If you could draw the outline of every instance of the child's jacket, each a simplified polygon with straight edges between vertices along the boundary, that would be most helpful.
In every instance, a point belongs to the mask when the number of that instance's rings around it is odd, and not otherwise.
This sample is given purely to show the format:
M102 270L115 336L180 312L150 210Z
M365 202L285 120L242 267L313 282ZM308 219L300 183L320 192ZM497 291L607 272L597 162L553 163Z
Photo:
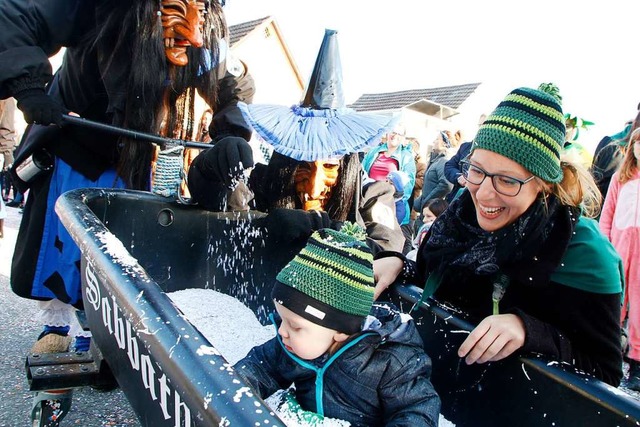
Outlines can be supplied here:
M423 349L423 343L411 318L400 314L394 306L384 303L378 303L373 306L364 331L349 339L332 357L326 354L312 361L302 360L285 350L278 336L262 345L253 348L245 358L236 363L235 368L263 399L278 391L295 384L297 400L303 409L350 422L352 426L438 426L440 400L430 381L431 362Z

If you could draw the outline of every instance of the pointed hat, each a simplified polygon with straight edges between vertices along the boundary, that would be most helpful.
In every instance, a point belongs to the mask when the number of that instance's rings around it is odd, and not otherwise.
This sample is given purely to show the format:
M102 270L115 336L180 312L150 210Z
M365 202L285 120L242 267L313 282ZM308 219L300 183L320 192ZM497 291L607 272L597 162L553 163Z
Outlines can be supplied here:
M273 146L276 152L299 161L314 161L322 159L334 158L357 152L373 145L396 124L397 118L382 115L364 114L345 107L344 95L342 85L342 72L337 39L337 31L327 29L308 84L300 104L289 107L274 105L246 104L239 101L238 106L245 119L264 140Z

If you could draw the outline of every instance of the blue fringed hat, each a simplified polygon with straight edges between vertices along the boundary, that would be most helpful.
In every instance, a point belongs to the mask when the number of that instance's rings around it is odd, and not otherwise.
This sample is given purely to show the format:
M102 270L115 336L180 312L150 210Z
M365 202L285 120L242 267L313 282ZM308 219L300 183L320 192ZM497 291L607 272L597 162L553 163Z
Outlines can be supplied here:
M352 109L346 108L342 86L342 73L337 38L337 30L325 30L324 38L307 88L299 105L288 107L273 105L247 104L239 102L238 106L245 119L264 140L273 146L276 152L299 161L314 161L322 159L335 158L361 151L377 143L396 123L398 119L387 116L359 113Z

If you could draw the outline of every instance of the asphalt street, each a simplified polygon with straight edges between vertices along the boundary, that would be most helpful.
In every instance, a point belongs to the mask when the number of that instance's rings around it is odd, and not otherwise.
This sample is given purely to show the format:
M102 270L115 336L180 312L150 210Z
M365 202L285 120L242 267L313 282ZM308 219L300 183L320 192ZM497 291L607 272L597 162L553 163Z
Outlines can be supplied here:
M33 319L36 309L36 302L21 298L12 293L9 283L10 264L21 216L18 208L6 208L8 213L4 228L4 238L0 239L0 300L3 307L0 312L0 427L21 427L30 426L30 415L34 393L29 391L24 365L26 356L42 328ZM119 389L109 392L99 392L87 387L74 390L71 413L60 423L62 427L71 426L94 427L132 427L141 425L123 393Z

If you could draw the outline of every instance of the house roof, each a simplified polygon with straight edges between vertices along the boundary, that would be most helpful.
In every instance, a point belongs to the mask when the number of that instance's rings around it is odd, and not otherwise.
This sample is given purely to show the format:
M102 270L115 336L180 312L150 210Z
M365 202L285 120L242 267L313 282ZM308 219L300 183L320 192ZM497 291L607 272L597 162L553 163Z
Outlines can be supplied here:
M469 83L469 84L423 89L417 89L386 93L368 94L364 94L348 107L360 112L369 111L394 110L413 106L417 107L422 104L436 105L444 107L448 110L455 110L476 90L480 83Z
M268 16L263 18L262 18L238 24L229 26L230 40L230 46L232 46L240 40L259 26L264 23L268 22L274 18Z

